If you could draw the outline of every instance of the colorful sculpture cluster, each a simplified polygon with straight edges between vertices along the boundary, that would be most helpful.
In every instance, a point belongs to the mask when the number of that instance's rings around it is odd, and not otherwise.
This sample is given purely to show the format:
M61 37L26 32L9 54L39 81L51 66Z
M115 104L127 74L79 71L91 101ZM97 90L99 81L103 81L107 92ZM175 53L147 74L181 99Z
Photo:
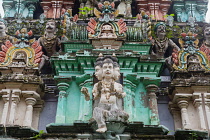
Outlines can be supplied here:
M192 129L200 137L204 138L209 130L210 123L209 118L210 52L210 26L205 23L196 24L197 21L203 21L206 9L201 2L189 1L168 1L140 0L136 1L137 6L140 11L132 11L132 1L128 0L111 2L107 1L81 0L77 7L81 8L75 12L74 8L76 1L54 1L44 0L40 3L44 11L39 20L31 20L35 12L34 1L30 3L21 1L11 8L9 1L4 1L5 13L5 20L0 19L0 92L2 96L0 112L1 123L13 137L24 133L26 129L31 131L24 137L29 137L36 133L32 128L38 129L38 126L46 123L48 133L63 133L68 133L77 138L102 139L142 139L142 134L147 135L165 135L170 131L162 125L160 114L164 112L158 103L157 96L169 97L169 108L173 116L175 129L181 128L182 130L177 130L175 135L182 137L182 133L190 134ZM48 122L43 121L46 116L42 115L41 111L45 99L50 95L49 91L58 93L57 99L53 121ZM171 3L172 3L178 22L174 22L173 15L166 15ZM202 33L205 37L203 43L198 43ZM131 19L133 13L137 14L136 19ZM17 133L13 133L12 127L16 127ZM90 10L85 13L85 9L88 5ZM169 110L166 109L164 113L170 115ZM174 129L171 125L166 124L170 129ZM8 18L12 16L16 17L15 20ZM165 77L173 79L164 81ZM22 20L28 16L30 20ZM205 27L201 34L201 26ZM46 109L50 103L46 101ZM168 90L167 96L163 90ZM78 15L71 15L79 11ZM129 19L117 18L121 16ZM52 137L47 133L45 137ZM180 37L174 36L179 33ZM79 17L85 18L82 21ZM165 86L166 82L171 83ZM20 119L20 115L25 116ZM179 23L188 21L188 23ZM195 122L191 120L200 120Z

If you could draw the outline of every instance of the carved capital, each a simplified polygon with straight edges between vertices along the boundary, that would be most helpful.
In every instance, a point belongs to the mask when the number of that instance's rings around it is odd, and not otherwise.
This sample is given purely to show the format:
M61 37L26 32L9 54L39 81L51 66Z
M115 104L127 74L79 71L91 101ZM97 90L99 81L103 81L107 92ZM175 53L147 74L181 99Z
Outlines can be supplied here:
M187 108L189 104L188 101L184 100L181 100L177 103L180 108L180 109L185 108Z
M25 99L27 98L31 98L40 99L40 96L37 92L33 91L22 91L22 94Z
M12 102L17 103L15 104L19 103L20 99L21 90L19 89L14 89L13 91L12 89L12 94L11 98Z
M57 85L59 90L61 91L65 91L69 88L69 84L65 83L60 83Z
M193 103L193 105L197 108L201 106L202 104L202 100L200 99L195 99Z
M154 85L148 85L147 87L146 85L147 92L148 94L153 93L154 93L158 90L158 86Z
M180 114L180 109L177 105L172 103L173 102L169 102L169 108L172 115L175 116L176 114Z
M30 105L32 106L36 104L36 99L34 98L26 98L25 101L27 106Z

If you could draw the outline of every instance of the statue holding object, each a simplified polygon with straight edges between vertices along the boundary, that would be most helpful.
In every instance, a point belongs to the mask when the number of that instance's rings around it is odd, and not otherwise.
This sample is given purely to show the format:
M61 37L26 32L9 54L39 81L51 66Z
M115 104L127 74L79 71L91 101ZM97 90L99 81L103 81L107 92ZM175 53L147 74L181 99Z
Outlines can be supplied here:
M118 106L117 101L117 100L125 97L127 93L123 92L123 88L121 84L116 82L116 80L118 80L120 75L120 71L119 66L117 62L117 58L112 56L106 56L104 57L99 57L97 60L95 68L95 75L99 82L95 84L94 85L92 92L93 96L93 100L99 100L99 101L98 105L94 108L93 113L93 117L96 122L97 122L98 128L96 131L97 132L103 133L107 131L106 121L110 121L126 122L128 121L129 115L121 109L119 109L123 107ZM86 101L90 100L90 95L86 87L82 87L81 91L85 96Z

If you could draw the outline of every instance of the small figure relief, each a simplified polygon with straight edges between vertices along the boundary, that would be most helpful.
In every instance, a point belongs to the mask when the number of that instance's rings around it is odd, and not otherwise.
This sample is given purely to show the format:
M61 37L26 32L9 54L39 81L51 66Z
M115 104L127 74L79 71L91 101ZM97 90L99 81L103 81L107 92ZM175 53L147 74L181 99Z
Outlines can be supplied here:
M16 36L18 37L14 38L14 42L15 44L14 46L19 48L30 47L32 44L33 43L35 42L35 38L31 39L30 38L32 37L33 33L31 30L28 32L27 33L27 28L23 28L19 31L18 29L16 32Z
M7 22L5 20L1 19L0 20L0 52L2 50L1 46L6 44L5 43L8 39L11 43L12 42L14 37L10 36L6 34L7 29L6 24L7 26Z
M44 36L43 36L38 39L38 41L40 45L41 47L42 45L42 50L44 54L41 59L41 62L39 66L39 69L42 71L44 67L50 70L47 72L51 73L51 68L49 60L50 57L57 52L61 51L60 50L60 47L61 43L59 38L55 35L57 31L56 22L52 20L51 20L46 23L45 33Z
M109 23L107 22L114 21L114 18L118 16L119 11L117 10L115 10L115 4L114 2L110 3L109 1L105 1L102 5L102 3L99 3L98 6L99 10L98 11L95 7L94 11L94 15L95 14L98 19L99 17L99 21Z
M114 30L112 26L108 24L106 24L102 26L101 29L101 35L100 33L99 38L117 38L116 34L114 34Z
M198 71L205 70L201 67L199 59L196 55L191 55L193 56L189 56L188 61L187 70L190 71Z
M25 57L24 53L17 53L14 59L25 59Z
M181 49L170 39L166 37L166 27L165 23L161 22L155 25L155 29L154 30L157 37L158 38L153 39L152 42L153 45L151 54L156 55L158 59L159 58L166 58L172 55L170 53L170 48L172 53L173 48L174 49L178 51Z
M122 110L122 106L119 105L118 100L125 97L127 93L123 92L123 88L121 84L116 82L116 80L118 80L120 76L120 70L116 57L106 56L104 57L99 57L97 60L95 68L95 75L98 80L100 81L95 84L92 91L93 99L94 101L99 103L96 105L97 104L94 105L93 116L94 120L97 122L98 128L96 131L97 132L103 133L107 131L107 126L106 122L109 121L127 122L129 117L129 116L126 112ZM86 87L82 87L81 91L85 96L86 101L90 100L90 95Z
M205 27L204 31L204 35L205 39L203 43L200 48L201 52L202 50L207 56L209 61L210 59L210 25L209 25Z

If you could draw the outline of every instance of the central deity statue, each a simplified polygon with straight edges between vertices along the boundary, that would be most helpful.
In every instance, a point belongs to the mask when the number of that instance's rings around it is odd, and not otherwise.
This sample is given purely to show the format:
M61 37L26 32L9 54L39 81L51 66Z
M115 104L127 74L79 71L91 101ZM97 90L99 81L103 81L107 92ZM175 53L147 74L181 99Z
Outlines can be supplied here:
M125 97L127 93L123 92L123 88L121 84L116 82L119 79L120 75L120 70L119 66L117 62L117 58L112 56L106 56L104 57L100 57L96 60L95 69L95 75L99 82L95 83L92 91L93 99L95 101L99 100L99 102L96 106L93 111L93 117L96 122L97 122L98 128L96 131L97 132L103 133L107 131L106 121L107 122L112 122L110 121L121 122L127 122L129 117L129 115L120 108L123 108L118 105L118 100ZM85 96L86 101L90 100L90 95L86 87L82 87L81 91Z

